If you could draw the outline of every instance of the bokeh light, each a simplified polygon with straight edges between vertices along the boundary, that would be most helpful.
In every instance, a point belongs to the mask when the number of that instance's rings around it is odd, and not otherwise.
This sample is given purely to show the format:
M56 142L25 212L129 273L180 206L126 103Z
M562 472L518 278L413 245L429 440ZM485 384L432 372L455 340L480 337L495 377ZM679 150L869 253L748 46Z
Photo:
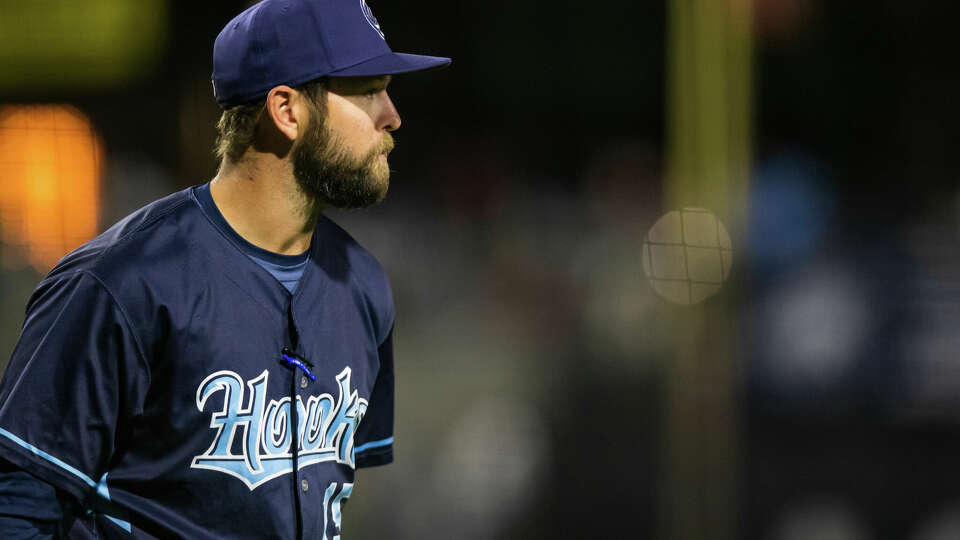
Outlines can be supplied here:
M687 305L701 302L719 291L730 272L733 251L730 236L723 224L710 211L700 208L685 208L679 211L671 211L658 220L652 227L644 240L643 251L643 268L655 291L670 302Z
M0 80L0 91L75 88L93 89L108 88L129 82L151 72L160 60L166 39L168 2L161 0L98 0L94 2L75 2L66 0L18 1L0 2L0 69L4 73Z
M862 519L847 502L830 496L822 496L803 501L785 511L776 527L775 532L770 536L771 540L868 540L872 537Z
M912 540L952 540L960 537L960 501L950 501L947 505L946 505L922 520L917 530L911 537Z
M28 106L6 106L0 109L0 237L3 245L3 264L9 268L27 264L45 273L65 254L97 234L103 161L102 144L89 119L76 108L63 105L32 105Z

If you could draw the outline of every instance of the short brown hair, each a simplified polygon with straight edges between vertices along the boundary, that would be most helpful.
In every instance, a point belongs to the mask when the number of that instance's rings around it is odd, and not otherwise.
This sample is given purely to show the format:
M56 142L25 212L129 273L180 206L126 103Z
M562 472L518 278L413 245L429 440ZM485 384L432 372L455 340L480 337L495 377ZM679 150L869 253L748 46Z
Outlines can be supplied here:
M235 163L239 161L249 147L253 144L256 133L256 128L265 106L265 98L253 102L238 105L223 111L217 125L217 137L215 147L215 154L222 162ZM327 77L322 77L294 87L298 91L305 94L316 108L320 119L324 118L326 111Z

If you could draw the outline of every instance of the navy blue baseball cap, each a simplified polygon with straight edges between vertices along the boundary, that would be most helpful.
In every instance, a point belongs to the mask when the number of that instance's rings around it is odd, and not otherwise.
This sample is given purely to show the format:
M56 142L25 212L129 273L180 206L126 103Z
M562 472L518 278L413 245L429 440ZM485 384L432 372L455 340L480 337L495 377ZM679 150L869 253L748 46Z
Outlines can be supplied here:
M452 61L448 58L417 55L392 52L385 40L384 33L365 0L263 0L241 13L227 24L217 37L214 45L212 79L216 100L224 109L264 97L274 87L283 84L293 86L324 76L371 76L404 73L444 66Z

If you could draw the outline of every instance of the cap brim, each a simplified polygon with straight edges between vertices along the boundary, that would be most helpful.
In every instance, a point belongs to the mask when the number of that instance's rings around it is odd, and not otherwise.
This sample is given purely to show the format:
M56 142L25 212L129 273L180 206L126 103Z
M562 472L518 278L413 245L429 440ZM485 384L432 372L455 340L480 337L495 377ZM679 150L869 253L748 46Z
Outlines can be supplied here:
M331 72L327 75L334 77L361 76L370 76L396 74L420 71L443 67L451 63L451 58L438 57L391 52L365 61L349 67Z

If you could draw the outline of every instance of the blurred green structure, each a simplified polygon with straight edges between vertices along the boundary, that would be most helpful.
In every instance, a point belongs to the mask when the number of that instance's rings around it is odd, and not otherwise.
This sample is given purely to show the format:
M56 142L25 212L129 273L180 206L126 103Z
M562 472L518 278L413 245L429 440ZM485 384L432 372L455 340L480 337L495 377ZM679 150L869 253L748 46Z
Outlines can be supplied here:
M742 238L747 204L747 187L751 148L751 111L753 75L753 0L671 0L668 13L667 156L665 212L689 206L707 208L729 227L732 234L734 262L737 254L737 238ZM673 354L665 369L665 417L663 422L660 537L666 539L729 539L738 538L738 409L739 361L735 340L737 316L729 293L698 304L673 309Z
M165 49L168 29L168 3L164 0L98 0L91 2L64 0L5 0L0 7L0 93L21 93L28 91L73 90L81 89L92 90L124 85L136 80L156 67Z

